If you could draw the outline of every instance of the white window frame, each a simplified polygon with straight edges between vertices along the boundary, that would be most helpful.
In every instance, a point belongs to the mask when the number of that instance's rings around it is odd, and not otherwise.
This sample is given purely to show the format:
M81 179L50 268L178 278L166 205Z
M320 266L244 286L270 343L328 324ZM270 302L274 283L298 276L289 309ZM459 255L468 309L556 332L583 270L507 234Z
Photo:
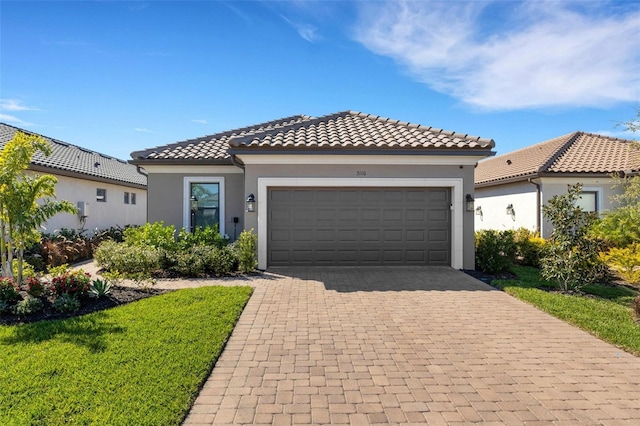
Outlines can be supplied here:
M183 181L183 227L188 230L190 230L190 221L191 215L190 208L191 186L192 183L219 183L219 231L221 235L225 235L225 206L226 202L225 193L225 177L201 176L186 176Z

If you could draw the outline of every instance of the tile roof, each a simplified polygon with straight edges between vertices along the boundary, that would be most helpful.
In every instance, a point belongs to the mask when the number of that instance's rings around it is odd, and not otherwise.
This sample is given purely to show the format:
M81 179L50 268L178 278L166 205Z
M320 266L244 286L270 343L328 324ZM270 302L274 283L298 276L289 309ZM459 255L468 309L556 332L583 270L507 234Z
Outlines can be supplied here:
M134 163L139 164L177 161L188 162L208 161L212 162L231 163L230 155L239 152L280 151L306 151L323 152L387 150L385 151L419 150L440 151L479 150L487 152L496 145L493 140L400 121L351 111L345 111L317 118L301 115L294 116L257 125L131 153Z
M48 157L37 151L32 158L31 164L39 169L50 169L53 174L57 172L63 174L84 175L88 179L92 179L142 187L147 187L147 176L138 172L137 167L122 160L54 139L8 125L0 122L0 149L13 138L14 134L19 131L31 135L41 136L51 144L52 154Z
M273 130L252 133L239 137L232 138L229 143L233 151L237 148L260 148L284 150L328 150L336 151L345 150L415 150L419 149L440 150L479 149L485 150L493 148L496 144L492 140L420 125L352 111L345 111L308 120Z
M475 185L484 186L507 181L522 180L533 177L567 174L573 174L608 175L615 172L636 173L640 172L640 150L631 149L632 141L583 132L575 132L536 144L532 146L480 161L475 171Z
M187 140L171 144L134 152L130 153L134 163L138 160L176 160L209 161L226 163L231 164L230 155L228 152L228 142L232 137L241 136L249 133L263 131L281 127L292 124L301 122L310 118L303 115L297 115L255 125L227 131L194 139Z

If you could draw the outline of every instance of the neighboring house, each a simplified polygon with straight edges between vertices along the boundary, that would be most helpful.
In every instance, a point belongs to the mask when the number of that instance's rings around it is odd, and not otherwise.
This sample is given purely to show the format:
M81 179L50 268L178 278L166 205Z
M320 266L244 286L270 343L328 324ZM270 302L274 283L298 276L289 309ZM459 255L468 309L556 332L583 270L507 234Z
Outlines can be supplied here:
M161 220L178 228L218 224L221 232L233 239L244 229L254 229L258 236L258 266L261 270L272 266L297 265L447 265L457 268L474 269L474 246L473 211L465 211L466 194L473 194L474 168L479 160L491 154L494 141L356 112L347 111L317 118L300 115L132 153L132 163L144 167L148 175L148 220L152 222Z
M48 157L37 151L28 169L35 174L47 174L55 176L58 180L56 187L56 200L68 200L82 209L78 215L63 213L57 214L46 223L43 232L52 233L61 228L92 231L106 229L113 226L140 225L145 223L147 206L146 175L140 172L137 167L124 161L60 141L42 136L52 146L52 154ZM31 135L36 134L0 122L0 150L19 131Z
M543 237L548 238L552 232L551 224L544 220L541 207L554 196L567 193L568 185L579 183L583 185L579 204L584 210L600 212L614 208L609 198L619 191L612 188L612 175L636 175L640 170L640 150L631 149L632 141L583 132L575 132L519 150L481 161L476 169L475 180L476 215L475 230L490 229L503 230L524 227L534 231L538 229Z

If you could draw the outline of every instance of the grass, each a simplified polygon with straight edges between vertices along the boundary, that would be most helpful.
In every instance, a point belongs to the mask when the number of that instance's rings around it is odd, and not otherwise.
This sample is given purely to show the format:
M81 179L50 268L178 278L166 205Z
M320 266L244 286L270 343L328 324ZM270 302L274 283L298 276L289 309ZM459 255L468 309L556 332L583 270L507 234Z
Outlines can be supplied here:
M204 287L178 291L142 300L123 306L79 317L56 321L48 321L16 326L0 326L0 357L3 366L0 370L0 425L83 425L94 424L125 425L178 425L186 415L204 380L208 377L252 291L250 287Z
M583 292L591 296L575 294L566 294L550 291L557 289L552 284L541 279L537 269L528 267L516 267L512 270L519 279L513 280L499 280L492 283L506 292L558 318L568 322L602 339L635 355L640 357L640 325L634 321L632 313L631 302L638 292L627 288L618 286L592 285L583 288Z

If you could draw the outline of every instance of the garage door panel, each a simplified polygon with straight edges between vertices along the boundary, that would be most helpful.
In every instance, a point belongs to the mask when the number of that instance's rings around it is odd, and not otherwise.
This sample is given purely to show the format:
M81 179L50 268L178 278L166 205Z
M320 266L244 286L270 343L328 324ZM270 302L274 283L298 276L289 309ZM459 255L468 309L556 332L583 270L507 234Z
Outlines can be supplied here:
M353 265L450 264L451 216L449 188L341 188L269 188L267 235L268 266L299 265Z

